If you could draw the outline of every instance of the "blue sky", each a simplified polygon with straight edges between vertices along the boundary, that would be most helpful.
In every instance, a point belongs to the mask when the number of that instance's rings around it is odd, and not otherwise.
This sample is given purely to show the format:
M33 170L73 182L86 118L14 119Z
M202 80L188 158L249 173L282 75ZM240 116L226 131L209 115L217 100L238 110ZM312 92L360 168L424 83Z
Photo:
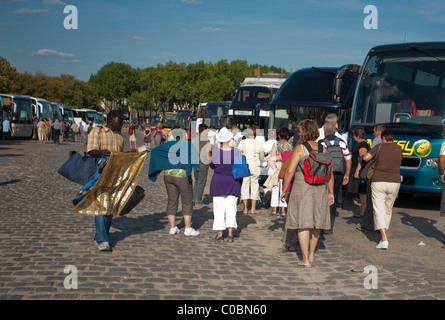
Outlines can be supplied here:
M349 63L362 64L366 54L371 47L382 44L423 41L445 41L445 0L378 0L268 0L134 0L124 1L110 0L88 1L64 0L0 0L0 55L8 60L18 71L34 73L40 71L48 75L73 74L77 79L86 81L103 66L111 61L127 63L136 68L144 68L172 61L189 64L199 61L214 62L221 60L247 60L249 64L273 65L291 71L311 66L339 66ZM63 12L66 5L74 5L78 11L78 29L64 29L64 20L68 15ZM374 5L378 11L378 29L365 29L363 22L368 15L363 12L366 5Z

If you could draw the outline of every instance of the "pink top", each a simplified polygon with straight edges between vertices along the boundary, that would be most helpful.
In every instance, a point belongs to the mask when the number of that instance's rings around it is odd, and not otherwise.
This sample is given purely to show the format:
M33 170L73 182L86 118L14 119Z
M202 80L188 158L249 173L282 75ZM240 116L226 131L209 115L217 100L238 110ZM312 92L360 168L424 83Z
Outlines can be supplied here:
M290 157L292 153L292 151L285 151L281 153L280 152L280 156L283 163L289 158L290 158ZM288 187L287 193L290 194L290 193L292 189L292 182L291 182Z

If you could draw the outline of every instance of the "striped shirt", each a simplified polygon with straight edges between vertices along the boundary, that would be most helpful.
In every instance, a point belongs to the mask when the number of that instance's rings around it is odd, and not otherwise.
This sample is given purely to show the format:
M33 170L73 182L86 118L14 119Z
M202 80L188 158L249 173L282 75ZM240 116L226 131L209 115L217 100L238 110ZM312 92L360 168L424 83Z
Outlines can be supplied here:
M91 131L88 135L87 148L87 153L93 150L108 150L112 152L123 152L124 148L124 143L122 135L118 132L114 132L106 126L101 125L94 128Z

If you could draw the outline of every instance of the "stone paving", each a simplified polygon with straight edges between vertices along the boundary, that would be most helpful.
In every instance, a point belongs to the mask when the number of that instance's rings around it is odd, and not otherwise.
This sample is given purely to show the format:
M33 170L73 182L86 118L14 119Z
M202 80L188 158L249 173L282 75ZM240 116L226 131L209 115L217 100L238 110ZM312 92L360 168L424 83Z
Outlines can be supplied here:
M445 261L445 250L441 249L445 219L439 215L439 197L418 197L397 201L390 231L390 248L386 251L374 249L379 237L377 233L364 233L355 229L356 219L352 218L352 208L339 209L334 235L324 236L320 239L313 267L309 269L298 267L301 256L299 250L295 253L281 253L284 218L270 215L270 211L261 206L260 214L253 216L238 215L239 227L235 234L235 243L216 243L211 239L214 235L211 197L207 194L204 200L205 204L196 208L193 218L193 227L202 233L197 237L183 236L184 226L179 213L177 220L182 233L171 237L166 216L166 193L161 174L156 182L148 181L148 159L139 184L147 191L143 202L128 215L114 220L111 231L113 252L99 252L94 241L94 217L78 214L72 208L71 201L80 187L58 175L57 170L67 158L70 150L83 151L83 143L65 142L60 145L35 141L15 140L0 143L0 262L0 299L29 300L100 300L123 299L166 300L301 300L311 299L332 300L396 300L415 299L440 300L445 298L445 280L443 268ZM65 289L64 280L76 274L66 266L74 266L77 271L77 288ZM375 266L374 272L369 274L362 272L366 266ZM138 141L142 143L142 134L138 131ZM366 288L365 284L376 285L377 288ZM128 151L128 139L124 132L126 147Z

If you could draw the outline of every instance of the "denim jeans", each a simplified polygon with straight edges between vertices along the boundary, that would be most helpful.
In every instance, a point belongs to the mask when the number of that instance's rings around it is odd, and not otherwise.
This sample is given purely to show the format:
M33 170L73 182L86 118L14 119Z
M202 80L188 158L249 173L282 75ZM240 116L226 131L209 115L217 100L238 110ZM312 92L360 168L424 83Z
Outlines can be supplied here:
M96 233L94 238L97 243L99 244L103 242L110 242L109 232L111 225L113 217L114 216L104 215L97 215L99 216L95 216L95 221Z

